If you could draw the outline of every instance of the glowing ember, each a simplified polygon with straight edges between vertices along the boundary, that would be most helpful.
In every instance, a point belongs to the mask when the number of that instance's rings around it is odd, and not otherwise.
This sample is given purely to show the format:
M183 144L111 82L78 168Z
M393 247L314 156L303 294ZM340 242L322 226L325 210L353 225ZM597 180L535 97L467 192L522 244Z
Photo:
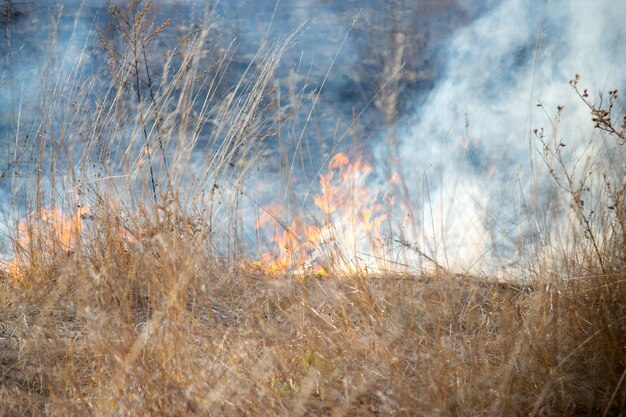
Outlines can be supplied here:
M262 236L272 243L273 250L261 254L255 265L260 267L270 274L291 272L302 273L310 272L320 275L327 275L329 271L345 273L364 268L372 268L371 261L377 258L376 253L382 247L381 230L384 221L387 217L386 213L392 204L394 199L379 195L368 186L367 181L372 171L372 166L360 160L351 163L347 155L339 152L329 163L329 171L320 177L320 193L312 198L318 213L309 220L302 215L297 216L289 225L281 221L281 209L274 207L267 209L261 214L256 226ZM386 206L380 203L386 200Z

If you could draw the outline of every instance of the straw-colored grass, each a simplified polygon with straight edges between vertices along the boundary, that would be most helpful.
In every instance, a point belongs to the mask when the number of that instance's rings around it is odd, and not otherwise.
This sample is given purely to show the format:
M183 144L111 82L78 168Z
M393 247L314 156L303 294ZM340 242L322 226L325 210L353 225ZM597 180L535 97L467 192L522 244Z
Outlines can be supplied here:
M290 106L276 101L271 79L288 42L266 46L241 80L225 89L222 83L232 57L225 49L218 58L208 54L213 15L204 16L207 26L180 42L155 80L148 70L151 44L167 27L147 24L150 9L133 0L127 10L111 10L123 40L118 44L103 36L101 45L110 58L110 73L84 79L78 70L67 75L62 83L42 80L48 94L30 129L17 131L16 155L31 154L36 165L19 190L32 189L32 195L15 194L15 214L33 211L32 216L14 218L14 259L0 271L0 416L193 416L240 415L381 416L393 415L452 416L624 415L626 403L626 271L624 264L624 187L608 188L602 217L574 206L582 243L567 246L571 251L532 259L532 278L504 283L488 277L453 273L439 267L428 273L372 273L362 269L332 271L333 259L349 259L342 253L326 253L327 275L305 272L268 274L248 259L245 222L250 222L245 182L258 161L267 135L296 134L288 121L304 93L293 93ZM564 196L580 195L565 184ZM43 210L55 210L49 219L41 219ZM591 224L595 218L603 218L602 229ZM557 167L568 163L555 152ZM600 126L612 138L609 124ZM288 178L290 159L283 167ZM589 235L596 244L589 250Z
M4 415L176 415L600 415L619 415L625 404L624 371L626 273L600 274L564 282L556 279L536 282L529 286L504 284L467 276L392 276L266 277L243 271L229 271L175 239L162 228L152 239L149 247L128 247L111 222L100 225L113 233L86 243L82 253L59 254L44 264L32 265L25 284L2 280L0 358L2 365L0 396Z

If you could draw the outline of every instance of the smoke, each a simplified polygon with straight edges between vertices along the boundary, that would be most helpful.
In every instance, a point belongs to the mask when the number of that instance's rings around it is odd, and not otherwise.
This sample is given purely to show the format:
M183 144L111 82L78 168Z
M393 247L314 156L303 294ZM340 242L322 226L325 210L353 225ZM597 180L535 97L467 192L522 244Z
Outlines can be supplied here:
M527 242L552 230L537 218L555 204L538 142L531 130L537 127L549 128L558 106L564 106L560 132L572 160L593 154L595 148L586 146L593 130L589 113L567 83L579 72L584 86L592 91L605 91L626 86L624 46L626 9L607 0L558 2L533 0L414 2L283 0L277 3L245 0L208 3L217 17L210 39L220 52L232 45L224 91L253 64L258 49L281 40L300 27L300 34L288 50L273 79L277 97L300 109L283 126L281 150L276 135L267 139L258 182L249 178L249 187L255 191L255 206L284 193L276 189L278 182L287 180L306 195L314 195L317 176L336 151L347 151L352 138L357 138L357 147L370 149L382 166L388 147L372 142L388 133L380 91L391 75L384 64L393 60L396 39L403 39L402 72L407 75L400 83L397 124L399 167L407 185L409 205L416 225L409 236L421 251L452 270L493 271L527 256ZM39 128L40 104L61 96L69 102L72 94L48 95L59 86L78 85L94 71L107 67L96 55L95 26L114 37L116 31L106 7L109 1L90 2L42 0L2 29L1 45L6 47L11 32L11 51L0 64L0 88L11 93L0 95L0 142L3 146ZM157 24L172 15L173 25L159 37L165 48L174 47L181 36L202 26L205 1L159 0L153 6ZM0 180L0 199L5 205L16 192L15 182ZM55 35L58 61L51 67L46 38ZM288 160L289 178L285 178L282 151ZM381 184L386 175L370 180L372 187ZM354 116L358 115L358 131L351 131ZM17 130L17 112L23 115ZM388 195L383 185L377 194ZM114 0L121 8L129 3ZM154 63L157 80L159 63Z
M584 87L596 92L625 87L626 83L626 55L621 50L626 39L626 9L610 1L587 2L583 1L555 2L507 0L497 5L467 27L460 28L444 50L445 73L426 100L406 122L399 147L405 178L413 179L426 177L430 194L426 197L418 182L412 188L416 195L422 195L421 210L425 214L423 228L417 233L421 244L450 268L477 271L489 270L523 254L523 241L529 233L551 231L534 229L529 207L539 207L539 211L548 210L554 197L546 194L550 179L540 157L541 146L531 132L533 128L550 126L559 106L564 106L559 132L574 160L595 151L587 145L593 129L589 112L567 83L577 74L582 74Z

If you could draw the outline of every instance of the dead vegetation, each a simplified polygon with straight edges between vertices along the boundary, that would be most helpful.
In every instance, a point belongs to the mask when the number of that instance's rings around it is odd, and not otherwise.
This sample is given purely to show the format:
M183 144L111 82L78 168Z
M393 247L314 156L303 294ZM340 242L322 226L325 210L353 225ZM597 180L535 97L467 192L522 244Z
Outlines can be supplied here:
M272 75L290 38L260 53L243 78L230 88L217 87L230 62L228 51L204 54L215 16L207 9L207 25L181 41L165 60L165 68L150 74L150 46L166 27L146 20L151 2L132 1L128 9L113 9L115 26L123 41L119 46L101 39L111 63L104 90L72 73L66 90L51 91L53 103L75 103L61 108L70 124L45 114L28 134L15 132L36 161L36 176L23 179L34 195L26 198L38 221L17 221L13 237L14 259L0 271L0 415L65 416L352 415L620 416L626 407L626 295L624 186L613 180L622 168L604 171L604 187L593 213L581 203L597 196L584 184L571 179L556 133L542 135L546 162L574 214L573 243L560 253L533 259L531 280L506 283L486 277L450 273L438 267L433 273L373 273L365 268L348 271L332 267L348 257L339 246L325 256L326 273L282 271L270 273L247 262L243 219L246 175L255 170L267 137L287 126L296 105L286 106L272 85ZM616 112L612 91L608 110L593 102L583 95L605 138L617 147L623 138L608 116ZM66 171L61 148L54 154L55 164L40 158L49 147L74 142L81 143L81 158ZM55 185L63 173L71 177L70 184Z
M59 254L44 265L33 265L26 282L2 281L1 395L4 415L17 415L27 410L30 415L346 415L619 415L624 406L624 341L626 282L624 273L600 274L569 281L545 280L527 286L505 284L464 276L393 276L266 277L243 271L228 271L161 231L152 243L130 248L114 234L85 244L82 253ZM103 224L109 231L116 226Z

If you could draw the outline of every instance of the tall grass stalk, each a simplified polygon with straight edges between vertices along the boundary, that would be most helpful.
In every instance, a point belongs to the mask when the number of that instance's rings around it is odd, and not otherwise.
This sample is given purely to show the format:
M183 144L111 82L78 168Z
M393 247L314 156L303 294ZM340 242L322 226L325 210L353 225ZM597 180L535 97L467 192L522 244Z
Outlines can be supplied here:
M622 415L626 405L626 288L623 166L598 169L603 189L592 195L585 176L575 181L556 135L536 133L545 148L544 160L572 214L563 245L537 251L532 280L506 282L437 268L435 273L372 273L365 268L327 273L271 274L250 266L245 214L251 203L245 181L256 168L269 132L297 132L287 122L298 103L285 107L275 100L274 75L282 55L297 34L259 51L241 78L226 87L234 46L219 50L210 42L217 29L215 16L207 6L202 26L178 42L159 64L151 48L168 34L166 23L158 22L148 3L134 0L125 9L111 8L119 39L100 32L101 51L109 57L108 72L85 75L77 65L67 72L59 59L41 81L39 103L25 103L21 112L37 112L28 128L18 127L14 152L36 163L32 172L20 157L22 175L15 178L13 213L4 214L12 223L13 264L0 272L0 415L66 416L343 415ZM607 147L620 147L620 130L605 115L617 109L588 101ZM337 244L325 253L327 266L353 256ZM383 100L395 104L395 83ZM285 168L293 164L283 156Z

